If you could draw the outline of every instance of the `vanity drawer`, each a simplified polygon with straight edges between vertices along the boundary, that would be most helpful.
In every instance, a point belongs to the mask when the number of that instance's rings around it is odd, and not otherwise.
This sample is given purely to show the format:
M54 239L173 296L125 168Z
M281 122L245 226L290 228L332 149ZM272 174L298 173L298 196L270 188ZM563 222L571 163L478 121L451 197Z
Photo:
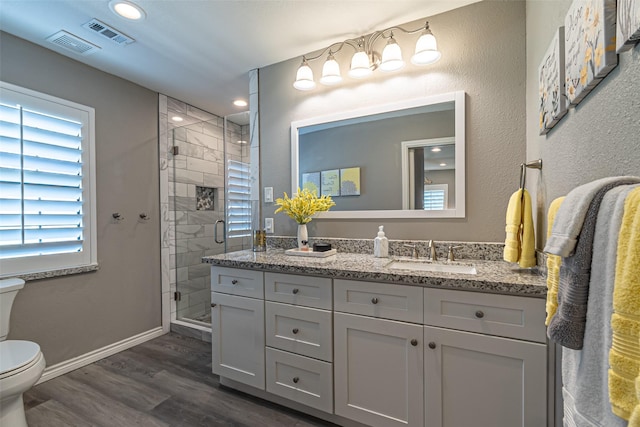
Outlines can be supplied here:
M264 296L264 273L259 271L213 266L211 269L211 291L217 292L262 299Z
M333 364L266 347L267 392L274 394L328 413L333 413L333 379L332 365Z
M426 288L424 294L425 318L425 324L486 334L546 343L545 312L545 300L537 298L532 298L461 291Z
M330 278L315 277L275 273L265 272L265 299L273 301L329 310L332 308L332 283Z
M423 287L414 286L396 285L390 284L334 279L334 310L342 312L417 323L423 323Z
M272 302L266 302L265 312L266 316L266 345L272 347L331 362L333 353L332 344L332 315L330 311L296 306Z

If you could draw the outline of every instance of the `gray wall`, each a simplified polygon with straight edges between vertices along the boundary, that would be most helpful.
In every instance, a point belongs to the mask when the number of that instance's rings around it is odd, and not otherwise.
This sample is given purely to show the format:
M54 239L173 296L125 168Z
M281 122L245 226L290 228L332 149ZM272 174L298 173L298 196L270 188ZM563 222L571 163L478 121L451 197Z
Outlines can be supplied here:
M536 171L529 174L527 184L535 200L538 248L543 248L546 238L546 212L551 201L567 193L577 186L607 176L640 175L640 78L640 46L636 45L633 50L620 54L618 66L574 109L570 109L567 115L545 136L538 136L538 88L537 71L540 62L558 26L564 25L564 18L570 5L571 0L553 1L554 2L527 1L527 158L532 159L542 157L543 169L539 175Z
M320 85L312 92L300 92L291 87L301 58L296 58L260 69L260 132L262 148L262 186L272 186L276 197L290 191L290 125L293 121L366 106L461 90L466 92L466 162L466 199L467 213L465 219L401 220L314 220L309 225L310 236L374 238L379 224L383 224L389 238L473 241L504 241L505 208L511 193L517 189L520 164L525 158L525 2L489 2L485 1L428 18L444 57L437 63L421 68L408 63L402 72L385 75L378 73L363 82L346 78L339 87L327 88ZM275 235L295 235L295 223L285 215L273 215L276 206L267 203L263 210L264 217L275 217ZM402 36L405 55L409 56L416 37ZM344 75L348 69L349 55L337 54ZM311 64L316 77L320 75L322 63L321 59ZM413 23L413 27L422 26L424 19Z
M9 339L35 340L41 347L49 366L161 326L161 300L159 222L158 136L157 94L132 83L102 72L5 33L0 34L0 78L7 82L93 107L96 112L97 251L100 269L96 272L28 282L14 301ZM111 219L112 212L120 212L126 219L115 225ZM143 223L136 220L140 212L146 212L152 219Z
M300 135L299 140L300 177L302 173L351 167L361 167L361 196L335 197L336 206L331 210L354 210L367 209L371 210L402 209L402 192L401 141L447 137L454 136L455 115L453 110L389 118L365 123L340 126Z

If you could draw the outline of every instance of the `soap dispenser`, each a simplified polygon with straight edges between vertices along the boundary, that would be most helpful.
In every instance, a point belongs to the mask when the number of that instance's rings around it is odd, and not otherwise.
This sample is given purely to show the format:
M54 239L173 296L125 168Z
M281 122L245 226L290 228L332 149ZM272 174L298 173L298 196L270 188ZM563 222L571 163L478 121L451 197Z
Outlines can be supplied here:
M377 234L377 236L374 240L374 256L381 258L387 258L388 256L389 243L387 238L383 230L384 226L381 225Z

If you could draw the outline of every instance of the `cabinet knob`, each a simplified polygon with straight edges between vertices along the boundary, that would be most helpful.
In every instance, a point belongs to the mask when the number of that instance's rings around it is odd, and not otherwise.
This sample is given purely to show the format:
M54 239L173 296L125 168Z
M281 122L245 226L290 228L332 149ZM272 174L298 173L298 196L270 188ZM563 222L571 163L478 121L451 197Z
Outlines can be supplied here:
M414 340L413 338L410 342L412 346L417 346L418 344L418 340L414 338Z
M236 279L234 279L230 282L234 285L236 285L238 282L238 280Z
M484 316L484 312L480 310L479 310L475 312L475 316L478 318L483 318Z
M216 307L217 304L215 303L211 303L211 307L214 308L212 307Z
M299 377L294 377L293 380L294 383L298 383L299 381Z
M373 303L371 304L377 304L379 301L377 297L373 297L375 298L372 298L371 302Z
M292 329L293 334L297 334L299 331L299 329L297 328L293 328L295 329Z
M434 342L430 342L429 341L428 346L431 349L435 349L436 347L436 343Z
M299 289L298 288L294 288L292 291L293 294L297 294L299 293Z

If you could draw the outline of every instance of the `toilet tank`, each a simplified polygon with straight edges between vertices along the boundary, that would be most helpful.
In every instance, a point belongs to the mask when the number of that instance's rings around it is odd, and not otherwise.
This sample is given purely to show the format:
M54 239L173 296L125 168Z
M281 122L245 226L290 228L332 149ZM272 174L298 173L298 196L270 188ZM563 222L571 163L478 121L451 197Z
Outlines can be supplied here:
M9 324L12 305L15 297L19 290L23 288L25 283L24 280L16 278L0 279L0 341L4 341L9 333Z

